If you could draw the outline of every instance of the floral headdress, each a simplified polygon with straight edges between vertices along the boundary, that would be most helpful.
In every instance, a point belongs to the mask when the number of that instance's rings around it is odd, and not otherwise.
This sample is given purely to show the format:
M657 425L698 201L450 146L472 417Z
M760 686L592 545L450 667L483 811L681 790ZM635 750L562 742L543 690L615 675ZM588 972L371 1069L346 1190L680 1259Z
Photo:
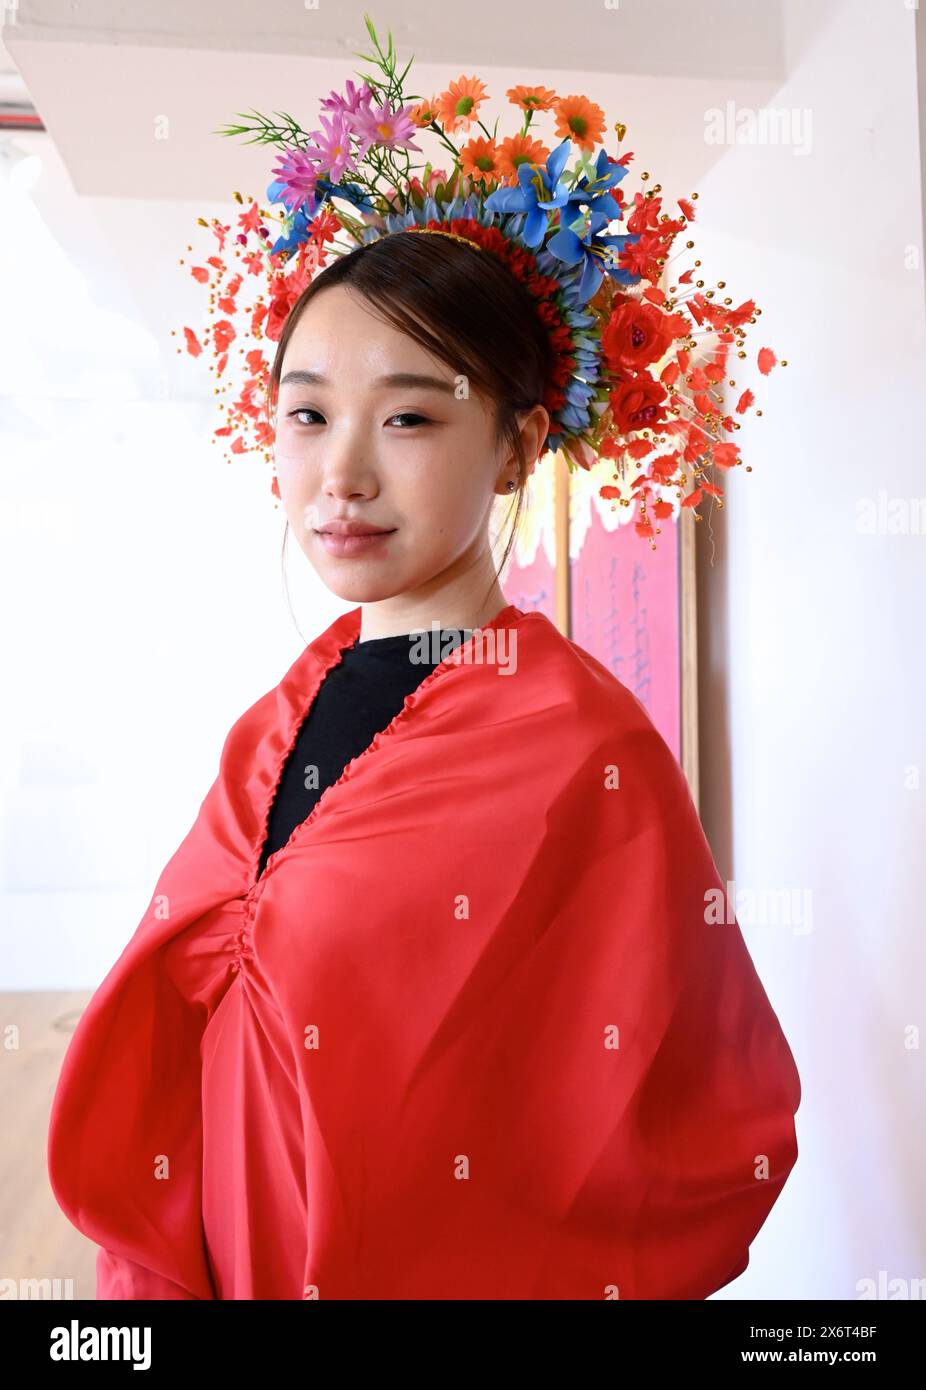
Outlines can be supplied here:
M399 73L390 33L384 52L369 17L364 18L375 52L357 55L377 70L322 101L318 128L307 133L285 112L274 122L256 112L219 132L281 147L266 196L276 213L234 194L243 208L236 228L199 219L216 236L217 248L190 273L211 289L211 322L202 337L213 349L219 379L229 373L229 354L238 335L231 319L239 311L246 315L245 371L216 436L227 440L229 456L260 450L271 460L274 434L265 409L271 361L261 344L278 341L291 307L328 257L401 231L428 232L457 237L502 261L530 292L551 341L554 365L542 399L551 423L541 453L560 450L573 467L590 468L602 457L614 461L614 477L598 491L615 505L637 506L636 531L654 546L659 522L680 507L694 510L704 498L724 496L710 473L740 465L740 446L725 437L741 427L724 406L722 388L731 349L745 360L746 327L762 312L750 298L736 307L693 278L701 262L677 275L667 292L659 286L675 239L694 219L697 193L678 200L679 217L663 213L660 184L625 198L620 187L634 154L612 155L599 143L606 129L603 110L583 95L560 96L544 87L514 86L506 95L523 116L519 131L500 139L477 116L488 95L479 78L461 76L430 101L404 93L410 63ZM432 131L447 152L448 170L412 163L421 132ZM532 122L540 115L552 117L557 144L551 150ZM753 390L744 389L732 411L741 417L755 405ZM765 346L755 360L765 376L779 359ZM187 350L198 357L203 346L191 328L184 328ZM613 126L620 144L627 127Z

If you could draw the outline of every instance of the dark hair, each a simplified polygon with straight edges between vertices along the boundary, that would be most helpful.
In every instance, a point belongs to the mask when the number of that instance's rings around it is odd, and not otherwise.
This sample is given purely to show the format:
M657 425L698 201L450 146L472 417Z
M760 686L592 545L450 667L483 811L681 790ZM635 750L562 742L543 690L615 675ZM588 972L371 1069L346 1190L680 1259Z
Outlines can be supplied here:
M390 234L341 255L315 276L292 307L282 330L269 376L267 412L276 408L283 360L289 339L306 305L323 290L338 285L350 286L365 298L373 312L414 339L456 373L463 374L495 404L497 444L506 439L517 457L519 474L513 523L496 578L500 577L513 546L522 510L528 463L524 455L516 414L541 402L553 361L551 343L528 289L490 252L450 237L418 233Z

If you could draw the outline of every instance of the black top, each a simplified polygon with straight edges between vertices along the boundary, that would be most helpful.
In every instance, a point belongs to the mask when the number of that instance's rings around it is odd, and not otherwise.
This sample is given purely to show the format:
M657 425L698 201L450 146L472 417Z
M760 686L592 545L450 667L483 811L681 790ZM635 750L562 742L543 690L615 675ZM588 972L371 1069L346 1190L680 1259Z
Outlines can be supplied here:
M349 761L368 748L376 733L387 727L402 708L406 698L450 651L473 632L473 628L441 630L437 642L437 659L430 659L432 641L427 642L428 660L420 661L416 649L422 635L431 636L429 630L355 642L326 674L286 760L270 812L267 837L261 851L258 873L262 873L268 857L287 842L293 830L308 816L324 790L338 779Z

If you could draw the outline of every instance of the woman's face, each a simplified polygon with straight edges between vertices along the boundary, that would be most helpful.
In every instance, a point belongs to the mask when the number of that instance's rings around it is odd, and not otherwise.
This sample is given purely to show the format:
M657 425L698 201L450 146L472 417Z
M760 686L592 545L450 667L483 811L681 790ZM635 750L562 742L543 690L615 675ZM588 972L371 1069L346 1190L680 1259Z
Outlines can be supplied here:
M507 495L507 479L518 480L512 451L496 444L492 405L412 339L374 315L359 295L336 285L319 293L303 311L285 350L278 401L275 458L281 498L291 527L309 560L330 590L346 601L369 603L401 594L431 596L469 570L486 575L474 558L488 552L487 525L494 494ZM548 413L539 405L519 416L526 457L532 469L550 423ZM361 522L381 533L366 539L324 534L330 523L344 519Z

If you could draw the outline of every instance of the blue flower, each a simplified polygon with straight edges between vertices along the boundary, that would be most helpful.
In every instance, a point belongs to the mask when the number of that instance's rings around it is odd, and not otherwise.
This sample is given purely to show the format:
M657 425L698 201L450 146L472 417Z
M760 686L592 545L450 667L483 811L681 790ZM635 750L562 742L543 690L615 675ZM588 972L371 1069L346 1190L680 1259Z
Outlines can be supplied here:
M613 220L607 212L590 210L570 226L562 226L547 243L546 250L566 264L572 266L582 265L582 273L578 291L579 300L586 304L599 288L605 272L623 284L636 283L640 276L617 267L616 255L629 240L637 240L637 236L623 235L599 235L601 228ZM578 224L581 231L581 236L574 229Z
M289 229L288 234L280 237L271 249L271 255L286 250L291 256L301 244L308 240L311 230L311 225L324 203L335 197L341 198L363 212L373 212L375 208L372 200L358 185L350 183L333 184L326 178L320 177L316 185L314 196L308 206L300 207L288 215L286 224ZM282 194L286 186L280 182L274 182L267 188L267 197L272 202L283 202Z
M372 198L362 190L359 185L347 182L332 186L325 180L319 179L319 186L324 186L325 193L330 197L339 197L350 203L361 212L372 213L376 210Z
M308 240L308 223L309 219L303 209L299 209L288 217L286 223L289 229L288 234L278 238L270 250L270 255L276 255L282 251L286 251L289 257L295 252L299 245Z
M595 168L595 178L590 181L584 176L570 193L568 200L569 206L581 207L586 206L596 212L607 214L608 220L622 219L623 214L621 205L608 191L623 179L629 171L625 165L611 162L606 151L603 147L599 152ZM561 223L565 224L572 219L567 211L561 214Z
M531 248L540 246L547 229L549 212L567 205L571 193L565 183L559 180L572 142L566 138L549 157L545 166L523 163L518 167L518 187L495 190L484 202L487 210L508 213L526 213L522 236L525 245Z

